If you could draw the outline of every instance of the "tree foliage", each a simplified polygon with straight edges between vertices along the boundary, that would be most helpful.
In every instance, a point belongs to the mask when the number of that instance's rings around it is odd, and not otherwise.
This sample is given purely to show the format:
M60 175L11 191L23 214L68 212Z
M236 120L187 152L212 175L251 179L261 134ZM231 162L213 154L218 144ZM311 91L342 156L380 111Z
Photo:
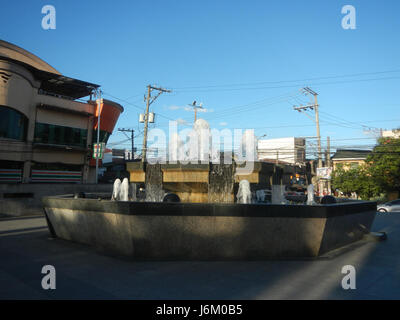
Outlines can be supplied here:
M373 179L380 187L384 192L400 191L400 138L380 138L378 141L378 145L374 148L372 153L367 157L366 162L369 168L369 172Z
M380 188L374 181L368 171L368 167L366 165L362 165L356 168L352 168L348 170L344 170L343 166L339 165L337 169L333 172L332 177L332 185L334 189L338 189L346 195L350 195L352 192L356 192L358 196L365 200L378 196L381 192Z
M361 198L366 200L378 196L382 193L386 193L394 191L400 191L400 138L380 138L371 153L367 158L365 164L358 167L346 170L340 165L335 169L332 175L332 185L334 189L338 189L346 195L356 192Z

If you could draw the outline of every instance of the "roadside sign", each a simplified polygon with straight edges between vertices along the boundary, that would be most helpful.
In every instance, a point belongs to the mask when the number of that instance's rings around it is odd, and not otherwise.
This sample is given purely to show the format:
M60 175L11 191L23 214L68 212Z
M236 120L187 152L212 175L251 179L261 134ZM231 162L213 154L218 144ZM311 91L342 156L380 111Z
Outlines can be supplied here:
M98 143L100 144L95 143L94 145L93 154L93 158L96 159L103 159L105 148L105 143Z
M326 179L331 179L332 169L332 167L320 167L322 168L317 168L317 175L319 178Z

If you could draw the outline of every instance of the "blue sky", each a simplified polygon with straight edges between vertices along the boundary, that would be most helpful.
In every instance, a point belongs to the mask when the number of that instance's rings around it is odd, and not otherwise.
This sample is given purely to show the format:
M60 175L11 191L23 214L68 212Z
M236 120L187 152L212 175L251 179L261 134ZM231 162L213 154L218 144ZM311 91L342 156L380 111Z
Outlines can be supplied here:
M371 145L375 142L365 131L366 127L392 129L400 126L400 104L398 97L400 78L400 47L398 35L400 30L400 3L396 1L294 1L224 1L49 1L26 1L15 0L2 2L3 15L0 24L0 38L18 45L39 56L65 75L101 85L106 97L121 103L126 108L116 127L131 127L141 132L143 127L138 124L138 115L144 107L143 97L146 85L153 84L172 89L172 94L163 94L151 107L158 114L156 126L165 128L169 119L181 119L192 122L194 114L184 108L194 100L202 102L207 111L199 115L208 120L213 128L255 128L256 135L272 138L295 136L315 136L315 124L305 115L293 110L293 105L307 102L310 98L299 93L302 86L309 86L319 94L322 140L330 135L333 147ZM356 30L344 30L341 25L342 16L341 9L346 3L356 7ZM56 30L42 30L42 6L50 4L56 7ZM125 139L122 133L115 132L109 142L121 141ZM142 137L138 135L136 146L141 145Z

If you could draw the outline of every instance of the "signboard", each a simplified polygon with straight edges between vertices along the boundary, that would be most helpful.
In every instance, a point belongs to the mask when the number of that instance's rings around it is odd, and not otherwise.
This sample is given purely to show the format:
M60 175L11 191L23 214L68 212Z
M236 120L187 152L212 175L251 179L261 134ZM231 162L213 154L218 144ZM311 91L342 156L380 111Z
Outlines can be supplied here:
M105 148L105 143L98 143L100 144L95 143L94 145L93 154L93 158L96 159L103 159Z
M112 149L112 156L125 157L125 151L126 153L125 149Z
M317 175L319 178L326 179L330 180L331 178L332 171L332 167L320 167L322 168L317 168Z

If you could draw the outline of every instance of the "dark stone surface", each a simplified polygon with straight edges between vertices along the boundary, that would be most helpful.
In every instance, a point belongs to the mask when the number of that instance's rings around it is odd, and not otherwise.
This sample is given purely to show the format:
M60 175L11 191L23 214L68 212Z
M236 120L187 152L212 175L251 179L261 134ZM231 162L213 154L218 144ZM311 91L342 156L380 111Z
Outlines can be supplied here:
M163 202L170 202L179 203L180 201L180 200L179 196L173 193L169 193L165 195L163 199Z
M317 218L325 218L348 215L368 211L376 211L376 202L360 201L356 202L309 206L305 205L285 205L263 204L203 203L174 203L152 202L129 202L93 199L79 199L56 197L46 197L42 200L45 207L63 208L67 209L116 213L126 215L151 215L164 216L168 215L189 216L212 216L267 217Z
M335 197L330 195L326 195L325 197L324 195L320 201L321 204L331 204L336 203L336 199Z
M68 197L48 197L43 199L49 229L58 237L66 240L84 243L114 254L149 260L252 260L294 257L314 257L360 239L369 232L376 213L376 202L358 202L312 206L298 205L280 205L201 203L148 202L130 202L89 199L94 196L87 193L87 198L83 199Z

